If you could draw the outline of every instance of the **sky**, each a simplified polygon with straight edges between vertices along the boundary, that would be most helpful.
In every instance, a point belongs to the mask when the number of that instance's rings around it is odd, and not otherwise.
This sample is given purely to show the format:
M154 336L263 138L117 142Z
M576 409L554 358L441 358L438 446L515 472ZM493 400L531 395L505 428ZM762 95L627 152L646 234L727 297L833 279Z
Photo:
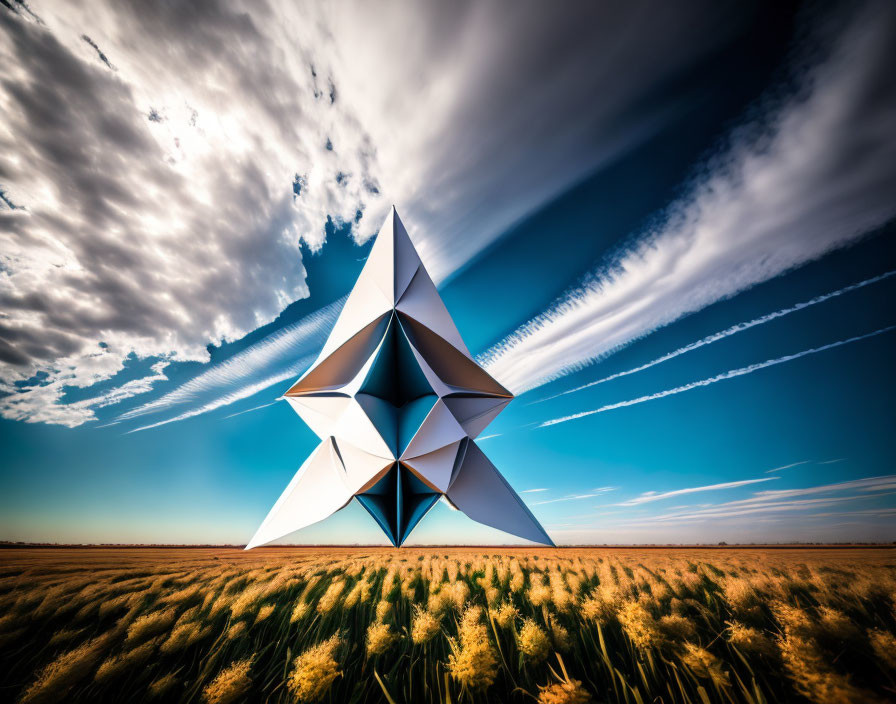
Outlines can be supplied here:
M481 446L558 544L896 541L896 303L896 7L891 3L683 2L565 3L562 8L537 2L294 2L0 2L0 541L245 544L318 440L280 397L319 353L390 206L394 204L471 352L516 398L480 437ZM406 544L506 544L520 542L437 504ZM331 518L291 535L282 542L386 544L375 522L354 502Z

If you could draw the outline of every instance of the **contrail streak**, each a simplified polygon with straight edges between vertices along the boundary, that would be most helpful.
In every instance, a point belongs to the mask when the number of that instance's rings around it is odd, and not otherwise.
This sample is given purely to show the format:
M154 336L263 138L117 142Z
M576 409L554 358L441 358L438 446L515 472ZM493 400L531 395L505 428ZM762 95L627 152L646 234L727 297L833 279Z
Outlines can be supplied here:
M538 427L545 427L581 418L602 412L638 404L688 391L696 388L710 385L720 381L746 375L762 369L855 342L877 336L896 329L896 325L892 325L873 332L839 341L782 357L736 369L705 379L667 390L629 400L607 405L597 409L582 412L542 422Z
M767 470L763 473L769 474L784 470L801 465L808 464L811 460L806 460L793 463Z
M282 369L295 369L295 358L300 355L304 358L310 351L318 351L337 317L345 301L344 297L273 333L229 358L213 366L159 398L123 413L115 420L125 421L150 413L167 410L176 405L187 403L202 403L205 394L217 393L219 398L229 398L234 395L233 387L257 387L259 375L268 372L268 378L274 378L276 372L282 376ZM195 414L183 414L184 418Z
M532 402L531 405L554 399L564 395L579 391L625 376L639 372L686 353L749 329L772 321L779 318L884 280L896 274L896 269L883 274L797 304L788 308L782 309L747 322L739 323L726 329L703 338L635 368L613 374L609 376Z
M303 372L311 363L315 359L315 354L302 358L293 366L252 384L240 388L228 394L214 399L199 407L183 413L175 417L143 426L130 430L126 434L138 432L194 417L217 409L249 397L264 390L273 385L290 379Z

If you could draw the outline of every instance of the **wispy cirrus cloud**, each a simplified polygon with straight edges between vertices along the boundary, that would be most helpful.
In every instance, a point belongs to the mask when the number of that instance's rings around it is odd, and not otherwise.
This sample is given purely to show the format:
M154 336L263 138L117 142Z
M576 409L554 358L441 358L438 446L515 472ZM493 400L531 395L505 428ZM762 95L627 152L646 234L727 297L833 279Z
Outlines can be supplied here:
M807 350L728 371L711 377L681 386L632 399L606 405L596 409L576 413L542 422L538 427L547 427L587 417L596 414L659 399L704 387L726 380L750 374L763 369L781 364L849 344L868 339L896 330L896 325L890 326L868 333ZM837 462L842 460L833 460Z
M635 498L616 504L622 506L634 506L653 502L688 494L725 490L780 479L777 477L769 477L767 478L760 478L727 482L681 489L659 493L653 492L646 492Z
M314 359L314 354L300 359L291 367L257 381L247 384L241 384L234 390L221 396L216 397L198 406L193 406L189 410L170 418L138 427L127 432L131 433L146 430L195 417L213 411L249 397L264 390L277 383L284 383L302 373L311 363Z
M126 421L151 413L163 412L185 405L193 406L190 411L179 414L170 420L141 427L142 430L198 415L244 399L274 384L283 382L303 372L322 346L345 301L345 297L318 310L264 338L224 361L211 367L178 387L151 401L124 412L117 417L116 422Z
M896 271L891 271L886 273L840 289L833 292L817 296L807 301L774 312L746 322L739 323L726 329L703 338L634 368L613 374L598 380L587 383L538 400L532 403L540 403L596 386L625 376L637 373L697 349L729 337L736 334L843 295L882 281L896 275Z
M769 490L757 492L751 497L688 510L674 511L638 519L639 524L676 523L724 519L767 514L811 511L854 501L889 495L896 491L896 475L886 475L817 486L783 490ZM818 498L802 498L822 494L837 494L841 493L851 494L846 496L830 496ZM888 509L874 509L875 514Z
M802 461L796 462L785 465L768 470L765 471L766 474L769 474L778 472L802 465L808 464L811 460L804 460Z
M283 399L275 399L277 400L268 403L257 406L224 416L224 419L229 419L241 415L272 406L273 405Z
M587 493L564 496L559 498L540 501L529 504L532 506L549 504L561 502L575 501L580 500L597 497L610 492L614 491L619 487L600 487Z
M869 492L876 492L896 490L896 474L879 476L822 485L811 487L782 490L770 490L757 492L752 498L743 500L741 503L747 504L753 502L758 502L824 493L832 493L848 491Z
M489 372L518 395L586 366L662 326L840 248L889 222L896 214L896 140L892 140L892 116L896 108L896 89L885 67L893 64L895 48L891 39L896 21L896 8L888 3L866 5L842 25L836 48L827 59L801 76L805 89L787 99L769 99L754 120L732 134L727 148L705 166L690 193L669 208L662 223L574 290L481 356Z
M523 490L519 493L533 493L544 492L550 490L547 488L536 488L532 489Z

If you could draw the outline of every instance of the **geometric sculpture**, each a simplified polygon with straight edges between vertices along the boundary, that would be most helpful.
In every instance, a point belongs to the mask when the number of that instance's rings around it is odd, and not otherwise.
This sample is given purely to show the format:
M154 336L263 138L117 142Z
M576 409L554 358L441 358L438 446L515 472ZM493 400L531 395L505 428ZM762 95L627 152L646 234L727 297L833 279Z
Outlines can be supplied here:
M301 467L245 549L262 545L321 520L344 507L354 497L370 513L395 547L401 545L424 515L441 497L475 521L539 543L554 545L534 516L473 441L513 397L473 360L393 207L380 231L362 271L317 360L284 394L286 401L323 441Z

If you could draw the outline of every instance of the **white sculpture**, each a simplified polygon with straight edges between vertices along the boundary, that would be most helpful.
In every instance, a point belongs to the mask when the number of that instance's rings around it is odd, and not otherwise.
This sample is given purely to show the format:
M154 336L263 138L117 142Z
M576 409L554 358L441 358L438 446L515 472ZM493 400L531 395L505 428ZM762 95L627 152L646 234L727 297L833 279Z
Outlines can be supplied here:
M473 441L513 397L473 360L393 207L380 231L362 271L317 360L285 394L285 398L322 441L298 471L245 549L263 545L321 520L344 507L354 496L372 516L395 546L400 546L423 516L441 497L476 521L538 543L554 545L535 517Z

